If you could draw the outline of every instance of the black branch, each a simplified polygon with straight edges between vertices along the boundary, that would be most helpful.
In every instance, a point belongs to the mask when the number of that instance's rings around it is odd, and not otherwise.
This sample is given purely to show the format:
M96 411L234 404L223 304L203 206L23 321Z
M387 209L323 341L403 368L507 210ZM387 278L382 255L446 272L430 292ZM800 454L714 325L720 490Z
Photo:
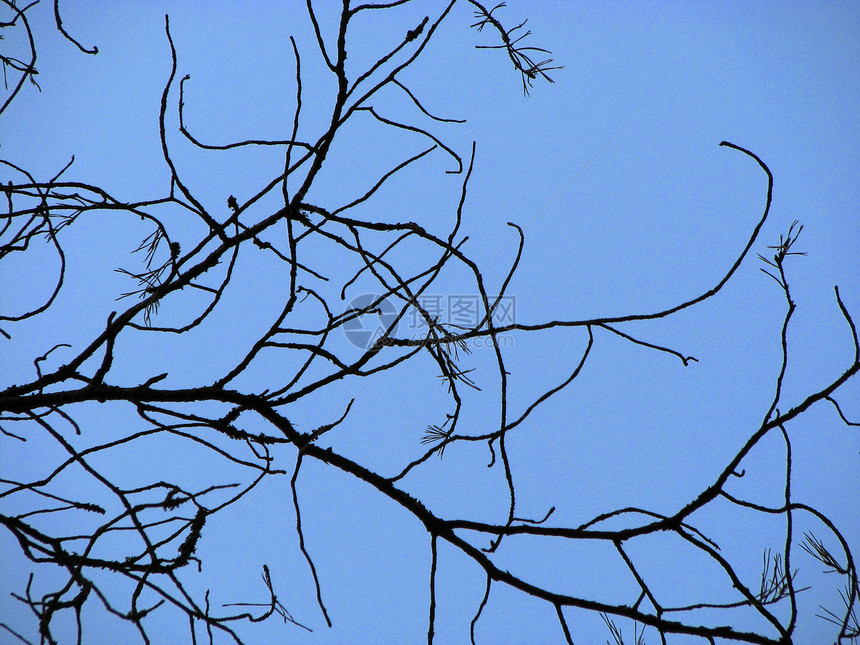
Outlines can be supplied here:
M519 243L502 276L486 275L466 244L470 183L481 156L447 142L464 121L430 114L403 73L427 53L442 21L457 20L453 2L394 36L384 53L360 70L346 65L360 21L400 10L405 1L342 6L336 22L323 22L310 1L307 6L316 52L332 89L322 125L310 119L305 99L308 54L285 35L295 87L281 137L234 139L231 132L209 144L186 123L206 111L195 102L188 75L181 77L181 49L164 20L164 85L154 118L166 185L161 193L128 200L94 182L60 179L76 171L71 162L49 177L0 159L4 211L0 219L0 261L17 268L44 261L45 248L57 262L28 302L0 302L0 355L17 342L19 326L52 314L68 282L79 279L66 257L74 236L98 235L101 220L133 222L140 234L114 277L126 285L90 336L42 347L23 363L27 378L0 391L0 451L10 446L40 468L0 478L0 523L34 573L12 595L36 617L34 625L0 623L3 630L23 643L31 636L49 644L70 615L78 630L99 610L134 627L144 643L163 614L180 615L189 626L188 643L217 633L241 644L250 624L280 616L289 630L336 622L309 519L315 490L305 480L320 468L379 496L425 529L429 539L427 641L433 642L444 616L446 560L453 550L475 565L487 587L471 613L470 637L476 643L492 591L505 587L540 602L558 619L559 641L576 642L575 609L601 616L614 642L643 642L646 628L668 643L670 635L768 645L792 643L806 583L798 574L804 552L835 575L844 606L822 609L843 643L857 639L858 578L853 552L837 525L793 491L791 426L818 402L848 426L858 425L855 411L835 396L860 370L860 346L850 308L836 289L836 304L854 348L842 371L798 400L785 400L790 353L788 338L796 309L788 266L800 254L797 222L759 256L783 299L782 327L775 334L782 354L770 398L743 444L684 505L672 511L619 507L578 522L566 521L556 498L532 508L522 497L517 458L510 448L563 393L574 391L597 353L618 343L688 367L698 361L646 326L693 308L723 291L756 246L771 209L774 177L764 160L738 143L718 143L761 178L761 206L721 274L695 295L654 311L624 311L597 318L504 322L501 313L528 239L520 226L509 223ZM214 606L194 582L206 563L204 545L270 481L286 482L290 494L272 516L293 513L295 538L318 616L291 615L266 563L262 565L262 602L249 599ZM546 586L502 566L496 556L518 538L563 541L574 549L605 546L634 583L635 593L595 598ZM389 420L372 411L371 383L380 374L398 378L407 365L437 379L443 387L418 394L441 397L433 418L418 422L410 456L384 466L354 455L355 433L382 430ZM414 493L408 478L477 446L489 450L489 465L505 495L494 521L447 516ZM658 590L637 547L659 540L709 560L725 581L728 595L676 604ZM562 378L524 402L509 397L510 357L503 340L512 334L537 338L548 332L570 334ZM354 188L330 182L325 171L357 122L411 142L412 150ZM780 520L780 546L757 544L763 567L752 574L719 548L719 537L697 527L698 512L725 508ZM222 156L247 149L282 155L269 173L211 196L198 188L180 150ZM477 29L496 33L510 58L528 95L535 81L558 69L545 49L525 45L525 21L509 29L497 19L498 10L472 0ZM746 457L768 437L781 442L780 502L770 506L742 497L731 487L752 468ZM25 8L5 0L5 27L21 29L30 48L23 57L0 56L8 81L1 113L37 75L35 42ZM450 212L422 219L414 205L389 201L391 185L411 175L413 188L441 177L453 190ZM263 262L280 281L258 305L260 317L249 327L235 296L255 284L237 284L244 257ZM196 337L213 320L228 321L231 348L205 346L215 356L213 372L196 380L180 374L182 363L200 359ZM459 276L458 292L475 294L476 317L468 324L443 318L429 298L447 287L449 275ZM492 385L484 386L470 348L478 340L491 350ZM174 338L180 362L168 363L144 349L151 338ZM203 463L210 479L202 485L183 467L160 475L162 462L189 464ZM317 406L315 397L349 384L349 394L338 407ZM370 137L355 164L386 148L386 137ZM471 406L477 392L493 401L476 425ZM703 624L697 612L706 608L722 610L719 626ZM55 1L56 28L70 43L93 55L65 30ZM403 115L385 102L405 95L410 112ZM94 407L111 419L109 431L100 425ZM756 631L745 618L750 611L762 618ZM57 575L41 578L46 565Z

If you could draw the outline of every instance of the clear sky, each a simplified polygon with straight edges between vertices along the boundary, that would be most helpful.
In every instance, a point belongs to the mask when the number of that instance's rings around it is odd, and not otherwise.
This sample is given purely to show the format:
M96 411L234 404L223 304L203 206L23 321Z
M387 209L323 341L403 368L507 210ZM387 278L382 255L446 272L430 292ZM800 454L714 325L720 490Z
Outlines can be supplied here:
M510 2L496 16L510 27L528 18L529 44L549 49L558 69L523 96L520 77L501 50L473 48L498 42L493 33L474 31L471 7L457 4L417 63L400 78L433 114L466 123L437 123L422 116L402 94L386 90L372 102L381 115L421 125L467 161L473 140L477 149L460 232L491 289L499 289L517 252L513 222L525 231L525 252L508 290L518 324L655 312L685 301L715 286L744 247L764 208L768 178L750 157L718 145L726 139L757 154L775 175L771 214L750 254L720 294L671 318L617 326L622 332L699 359L686 367L676 358L595 329L595 347L580 377L510 434L509 445L520 517L540 518L553 506L552 526L576 526L602 513L631 505L671 514L707 487L760 424L770 404L780 364L784 297L759 260L796 219L805 227L786 270L797 309L788 332L789 363L778 408L786 410L842 375L854 356L851 335L833 294L835 284L848 311L860 322L860 73L860 10L856 3ZM204 142L289 138L296 93L291 35L302 55L304 113L300 136L314 141L327 125L334 84L322 61L302 2L64 2L63 26L85 46L98 45L99 55L86 57L52 28L53 7L45 0L27 12L36 37L39 92L29 83L0 119L0 155L46 181L76 156L65 178L100 185L122 200L164 196L170 185L158 138L158 108L171 65L163 15L169 13L180 78L186 74L186 126ZM198 551L205 569L188 573L192 589L212 588L212 605L267 599L258 574L267 563L284 606L312 632L274 620L242 630L250 642L329 643L420 643L427 633L429 538L418 521L362 483L312 462L303 464L298 484L307 549L312 553L333 627L326 628L296 536L288 475L273 478L206 526ZM34 378L33 359L60 342L83 348L135 283L114 268L139 268L141 257L129 255L150 231L137 219L104 212L66 230L67 281L55 306L42 316L4 328L13 340L0 339L0 388ZM355 397L348 419L328 436L329 446L387 476L421 454L425 427L442 422L451 405L430 361L419 357L413 366L369 379L344 381L290 409L289 418L304 430L335 420ZM131 334L118 345L112 382L131 385L165 371L171 388L208 383L234 362L280 309L288 280L283 269L248 251L211 322L187 337ZM860 435L825 402L787 426L794 453L793 496L828 514L860 553ZM498 550L496 564L556 590L616 602L635 603L638 590L613 550L511 537ZM504 475L483 444L454 446L404 478L401 485L439 515L503 523L507 512ZM423 137L384 127L359 113L336 145L307 199L331 210L363 194L387 169L429 146ZM227 216L227 195L246 200L280 171L282 148L215 153L195 150L178 134L176 85L168 98L168 136L179 171L208 208ZM391 221L413 220L444 238L452 225L462 180L453 157L438 149L402 173L352 216ZM573 370L588 340L584 328L511 335L506 349L511 417ZM629 547L667 604L693 602L707 591L727 600L731 585L676 541L656 537ZM245 476L190 448L142 442L103 467L132 486L173 476L198 485ZM564 643L553 608L496 584L475 633L479 643ZM485 587L480 569L448 544L440 543L437 578L437 643L464 643ZM695 519L742 563L746 582L756 587L764 550L781 548L784 524L716 504ZM416 3L386 16L368 11L349 40L352 73L379 58L425 15L438 16L442 2ZM795 548L801 598L797 643L831 643L837 634L816 606L838 610L840 582ZM57 261L43 248L0 266L0 312L7 314L44 296ZM490 349L475 346L463 364L482 391L465 393L461 433L478 435L498 427L498 379ZM784 487L784 443L776 436L763 441L742 465L747 475L729 485L734 495L777 506ZM35 621L10 595L23 592L28 571L8 533L0 536L0 620L35 639ZM27 445L0 436L0 468L10 478L37 479L58 464L56 449L34 437ZM132 410L83 405L77 418L95 442L122 434L139 422ZM281 382L296 360L274 352L263 357L237 385L255 391ZM85 642L126 643L134 633L93 606ZM602 642L610 637L600 617L572 610L566 614L575 644ZM447 306L476 295L464 272L451 271L428 291ZM334 282L355 270L322 243L308 251ZM834 394L849 419L860 420L860 389L856 378ZM152 623L153 643L172 643L171 630L188 628L164 609ZM192 292L185 303L164 306L155 322L185 321L202 301ZM201 226L172 214L177 239L190 242ZM23 57L20 33L6 29L0 52ZM334 41L332 3L317 2L326 41ZM408 267L432 257L425 246L392 257ZM806 516L796 521L797 544L805 530L830 537ZM291 473L296 451L280 449L277 463ZM57 350L41 369L56 368L72 355ZM19 512L23 502L0 499L0 513ZM345 301L369 291L370 280L354 284ZM645 643L659 643L657 632L646 630ZM628 641L634 626L619 620ZM3 183L20 177L2 169ZM84 486L71 474L64 486ZM675 636L670 643L704 642ZM752 616L741 627L761 628Z

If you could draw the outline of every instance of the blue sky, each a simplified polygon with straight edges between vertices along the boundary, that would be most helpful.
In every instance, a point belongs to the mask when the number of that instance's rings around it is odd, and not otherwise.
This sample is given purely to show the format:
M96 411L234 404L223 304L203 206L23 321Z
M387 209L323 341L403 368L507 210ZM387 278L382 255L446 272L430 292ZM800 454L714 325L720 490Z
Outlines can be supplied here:
M690 365L596 329L594 349L580 377L512 433L508 441L521 515L540 518L553 505L552 526L575 526L611 509L636 506L670 514L707 487L760 424L773 396L786 301L757 258L797 220L804 225L798 246L808 254L786 264L796 310L789 332L789 364L778 408L787 409L837 378L852 362L852 337L834 297L834 284L855 320L859 314L860 183L860 11L853 3L512 3L497 14L508 27L529 18L530 44L550 49L559 69L523 97L520 78L502 51L473 48L497 42L491 33L475 33L470 7L456 5L416 64L399 77L433 114L467 122L441 125L422 117L402 94L388 89L372 100L380 114L421 125L466 160L473 140L477 151L463 214L464 251L481 267L489 288L499 289L516 254L515 222L525 231L524 254L510 288L519 324L660 311L711 289L731 266L761 215L768 181L753 159L718 144L728 140L757 154L775 175L771 214L749 256L720 294L672 317L618 326L624 333L698 358ZM291 34L302 56L304 116L299 134L311 141L326 127L333 90L302 3L63 3L64 26L85 46L97 44L100 54L86 57L52 29L52 6L45 2L28 11L37 42L40 93L28 84L0 120L0 155L46 180L76 156L65 178L100 185L122 200L164 195L170 186L158 139L158 106L171 65L163 14L169 13L180 78L186 74L186 125L202 141L289 137L295 94ZM266 598L258 573L268 563L281 601L312 633L272 620L243 632L250 642L418 642L426 637L430 540L420 523L364 485L308 460L298 478L305 535L334 627L325 627L296 537L288 476L275 477L208 524L197 552L206 564L201 574L188 571L191 589L212 589L212 605ZM113 269L141 263L131 252L150 231L136 218L99 213L65 231L69 276L56 304L42 316L9 327L0 352L1 386L33 379L33 358L61 341L82 349L133 283ZM289 416L301 430L332 421L356 398L347 421L330 434L327 445L385 475L421 454L425 426L443 421L451 405L430 361L421 357L400 371L343 382L290 406ZM278 314L288 285L283 267L249 251L237 265L233 285L208 323L188 336L129 334L118 343L112 382L131 385L166 371L170 388L212 382ZM794 453L793 495L829 515L858 551L858 432L840 421L833 406L820 402L788 427ZM442 517L505 522L505 480L483 443L454 446L403 478L403 487ZM512 537L499 548L497 564L557 591L634 603L638 591L613 550ZM307 199L331 210L362 194L390 167L427 147L427 141L357 114L341 134ZM168 138L181 175L208 208L225 216L227 195L246 200L282 168L281 148L214 153L194 149L178 134L176 85L169 96ZM451 228L462 182L453 157L438 149L397 177L352 216L391 221L413 220L444 237ZM566 377L580 359L588 336L582 328L510 335L507 356L510 415L517 418L534 398ZM670 536L629 546L668 605L728 590L724 579ZM100 466L131 483L181 476L191 486L243 476L193 448L144 442ZM553 608L496 584L475 634L482 643L564 642ZM463 643L485 588L479 567L448 544L439 543L437 643ZM782 525L717 503L694 518L735 557L754 586L764 549L781 547ZM360 19L352 36L348 72L373 62L423 17L437 15L443 4L430 2ZM482 434L498 425L498 377L490 350L477 346L464 362L481 392L465 392L461 433ZM838 608L838 584L796 548L800 582L815 587L801 595L797 643L832 642L834 627L815 615L818 604ZM784 443L776 436L765 439L742 464L747 475L729 485L733 495L777 506L782 489ZM47 250L38 248L0 269L0 307L3 313L43 296L57 263ZM2 469L12 478L37 479L60 457L44 438L20 444L3 438ZM23 633L35 634L34 622L8 594L24 589L27 569L4 534L0 616ZM76 411L87 430L80 441L105 441L140 423L133 410L90 405ZM281 381L298 359L271 351L235 384L255 391ZM307 256L339 286L355 269L330 245L308 242ZM575 644L602 642L609 636L600 617L573 610L566 614ZM86 619L91 642L126 643L132 632L96 609ZM475 293L466 273L453 269L427 291L446 301ZM185 321L203 300L191 292L185 301L165 302L157 323ZM184 214L164 213L185 249L203 229ZM185 623L166 611L152 623L153 642L166 643ZM835 393L849 419L860 417L857 380ZM430 250L416 245L392 257L404 267L428 262ZM331 4L317 2L327 43L333 39ZM807 518L798 518L794 533L826 531ZM276 459L291 473L296 452L281 448ZM368 279L352 286L347 300L374 288ZM19 35L8 34L2 46L21 55ZM42 369L56 368L72 355L57 351ZM311 310L299 309L295 325L313 321ZM92 486L70 474L65 487ZM633 624L617 621L630 640ZM761 628L749 615L739 626ZM703 642L674 636L672 643Z

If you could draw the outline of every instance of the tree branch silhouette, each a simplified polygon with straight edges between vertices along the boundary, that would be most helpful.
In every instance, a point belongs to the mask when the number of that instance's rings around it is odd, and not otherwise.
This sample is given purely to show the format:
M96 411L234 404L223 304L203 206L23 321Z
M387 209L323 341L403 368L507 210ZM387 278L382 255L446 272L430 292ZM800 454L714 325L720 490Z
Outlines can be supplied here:
M634 643L651 627L665 644L670 634L770 645L792 643L804 587L796 582L797 546L839 576L844 610L824 609L842 642L858 638L856 562L844 536L825 514L798 500L792 486L791 425L816 403L828 401L846 426L853 426L833 396L860 371L860 346L850 310L835 289L836 303L856 349L842 372L800 400L787 400L783 385L791 355L788 338L794 311L789 267L802 226L794 224L762 260L786 301L779 337L782 358L762 420L709 484L674 513L621 507L573 525L552 525L555 499L536 509L525 509L508 440L533 420L533 412L575 384L598 346L607 338L678 358L686 368L697 359L667 345L643 339L624 324L668 318L716 296L746 262L771 211L774 177L764 160L743 146L725 141L718 144L762 175L762 208L718 282L683 301L658 311L622 312L602 318L498 322L498 314L525 247L525 234L511 221L519 241L515 257L498 285L482 272L461 234L473 169L481 162L473 143L469 156L455 150L435 128L459 127L461 120L431 114L401 74L423 55L442 22L455 20L454 2L418 22L366 68L347 71L348 45L357 16L401 7L404 1L342 6L335 31L328 34L308 1L307 10L319 54L335 86L323 128L311 135L304 123L302 59L293 39L295 103L283 138L207 143L188 129L185 103L193 88L187 75L178 80L180 57L165 16L164 30L170 61L158 111L160 147L169 182L162 194L126 201L99 185L59 178L75 170L71 162L48 180L2 159L4 210L0 227L0 261L38 262L35 242L45 240L59 261L59 272L27 302L2 302L0 343L14 344L16 325L50 312L69 278L64 249L69 230L88 230L92 214L131 218L148 230L119 273L131 283L90 339L53 345L32 356L33 376L0 392L0 443L53 446L51 467L30 479L0 479L0 522L34 568L25 588L13 595L34 613L41 642L55 642L56 627L71 613L79 634L96 608L134 626L145 643L158 616L171 611L187 618L189 643L215 631L241 644L245 624L280 616L292 628L310 630L308 618L295 619L281 601L267 564L262 568L264 602L238 601L215 607L191 583L203 564L197 548L220 516L274 478L289 479L297 541L323 621L331 627L325 584L302 524L307 464L330 469L390 500L424 527L430 540L427 641L433 643L438 627L437 601L444 593L438 567L450 547L479 567L487 584L469 629L473 644L492 590L501 584L544 603L558 617L559 637L572 644L576 629L566 610L581 609L602 617L616 643L624 639L613 618L634 620ZM346 381L396 373L406 365L421 365L444 384L446 400L412 454L393 467L376 468L338 447L338 433L357 422L359 393L338 409L323 409L310 431L293 422L293 406ZM510 536L609 546L636 586L636 595L600 599L552 589L504 569L496 553ZM486 445L507 494L499 523L444 516L410 492L404 477L474 443ZM416 148L355 192L316 193L333 148L354 121L363 118L415 140ZM168 133L172 114L177 115L182 144L213 154L248 147L282 151L284 165L256 181L255 193L214 200L196 191ZM551 329L580 329L585 343L557 383L517 407L509 400L505 334L531 335ZM150 337L174 336L194 360L190 337L226 311L240 352L210 378L189 382L154 361L135 365L146 374L129 383L134 343ZM632 545L659 539L708 558L722 573L727 595L676 605L661 594ZM718 537L697 528L696 512L720 505L782 520L784 537L778 552L761 547L762 569L757 588L739 563L720 551ZM385 202L385 187L407 172L422 172L432 163L446 164L443 174L458 174L458 201L447 225L407 219L408 210ZM242 256L257 253L284 270L284 285L272 298L277 310L251 337L241 335L243 312L228 310ZM772 433L785 446L782 505L773 508L733 494L728 483L744 473L745 458ZM182 460L205 454L212 478L204 487L180 476L168 482L128 464L118 472L115 463L153 439L163 441L165 457ZM507 29L484 4L472 0L479 30L491 26L522 78L524 94L556 67L532 57L547 50L523 45L523 23ZM469 364L469 341L487 341L497 381L489 431L464 421L464 392L478 388ZM464 277L461 291L475 294L479 309L475 323L463 325L442 320L421 300L452 270ZM0 108L1 113L35 74L36 50L25 11L7 0L8 27L24 29L30 44L29 62L0 57L19 78ZM756 631L730 613L722 626L703 625L696 612L703 608L756 612L764 625ZM410 100L413 122L383 116L387 89ZM94 405L120 419L134 416L137 428L120 421L107 439L88 415ZM251 376L273 355L285 366L262 386ZM345 297L371 284L374 297L343 308ZM818 526L799 543L795 527L801 515ZM40 581L36 565L50 565L63 577ZM398 335L409 318L421 321L420 333ZM24 641L27 626L3 624L4 630ZM64 30L56 2L56 27L83 52L87 51ZM88 485L69 489L63 484L71 476L84 478ZM374 321L375 335L359 336L366 321ZM188 216L203 227L189 233Z

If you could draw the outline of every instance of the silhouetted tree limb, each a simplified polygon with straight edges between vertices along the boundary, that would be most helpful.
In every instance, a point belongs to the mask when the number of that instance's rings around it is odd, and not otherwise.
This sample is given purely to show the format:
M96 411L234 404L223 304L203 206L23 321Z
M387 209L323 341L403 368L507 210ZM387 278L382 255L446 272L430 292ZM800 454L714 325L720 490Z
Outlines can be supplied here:
M756 245L771 208L774 178L763 159L737 143L719 143L763 171L761 213L717 283L668 308L589 319L499 323L496 318L524 251L525 235L516 223L518 250L499 284L492 284L469 254L461 231L473 169L480 162L474 143L467 159L433 129L463 121L432 115L398 75L420 57L457 1L418 21L373 63L350 76L345 70L351 21L361 12L382 12L407 1L341 7L336 33L325 33L309 0L306 6L319 54L337 86L325 127L299 138L303 115L303 69L298 46L292 38L296 89L292 120L282 138L205 143L187 129L185 109L187 74L175 83L181 65L166 16L165 34L171 58L158 113L161 154L170 179L162 194L125 202L105 188L80 181L59 181L75 159L47 180L3 159L5 209L0 226L0 260L31 257L36 241L47 240L60 267L42 300L2 304L3 343L16 343L15 326L51 310L68 277L63 246L68 228L87 229L87 215L131 216L148 231L125 267L116 269L133 285L119 296L116 311L103 312L103 327L83 343L60 343L33 354L31 377L0 392L0 441L63 451L48 469L30 478L0 478L0 522L32 564L50 564L64 577L40 596L33 576L13 595L34 614L41 642L53 643L59 618L71 610L81 640L84 606L95 606L135 627L144 643L158 615L171 611L188 618L190 643L202 629L242 643L239 625L279 616L292 626L311 631L280 602L268 565L262 565L266 602L233 602L215 608L189 584L203 565L197 549L216 517L273 478L289 475L298 547L309 570L320 615L331 626L325 588L303 529L301 467L310 461L334 469L392 501L424 527L430 537L428 643L436 634L440 540L471 560L483 571L487 586L469 627L472 643L495 584L503 585L546 603L558 617L560 639L575 642L565 610L576 608L599 613L617 644L624 640L614 618L632 619L636 643L647 626L655 629L664 643L671 634L773 645L793 642L797 619L796 546L839 576L844 610L823 609L842 643L859 637L857 568L847 540L827 515L797 500L792 489L792 444L788 426L817 402L830 401L845 424L854 427L832 395L860 371L860 345L851 313L835 289L836 302L853 340L854 353L828 383L798 400L785 400L783 385L790 357L788 335L796 305L788 269L802 226L794 223L763 260L786 301L780 336L781 361L763 417L714 479L674 513L632 507L610 510L575 526L555 525L554 500L530 510L520 500L508 437L532 422L532 413L576 382L598 345L608 337L681 360L685 368L698 359L624 327L626 322L662 320L720 293ZM383 473L339 450L336 434L355 422L354 397L341 408L323 410L309 430L293 422L291 406L342 382L397 370L422 358L445 387L447 402L426 426L422 451ZM130 339L171 334L183 341L226 306L224 296L234 284L241 253L261 253L285 269L286 285L264 330L245 338L240 311L230 323L241 352L213 378L187 383L145 360L146 373L131 385L124 373ZM634 581L637 594L608 601L552 590L504 569L496 556L505 539L515 535L580 544L607 544ZM507 492L499 523L441 516L410 492L404 476L474 442L485 444ZM414 137L421 148L389 166L355 194L312 194L345 123L369 115L376 124ZM216 154L233 148L263 146L284 152L284 166L258 181L255 194L231 196L216 209L193 189L167 130L175 109L183 144ZM557 383L515 408L508 399L508 364L502 335L580 328L585 343ZM630 545L669 538L718 566L731 599L711 598L676 606L662 596ZM412 221L402 209L374 217L360 206L379 205L385 182L440 155L459 180L459 197L448 226ZM755 584L719 546L719 537L697 527L696 512L719 503L783 521L782 547L776 552L762 548L762 571ZM205 453L211 462L211 481L201 488L181 478L168 482L131 467L120 477L104 464L155 437L177 455ZM767 507L726 490L752 450L774 432L785 447L781 505ZM478 338L488 342L498 383L490 430L462 422L463 393L478 387L470 373L468 343ZM524 22L507 29L484 4L472 0L479 30L492 26L522 79L524 93L558 66L531 57L544 49L522 46ZM468 277L462 288L475 294L480 308L475 323L462 325L441 320L421 300L440 284L443 270L456 268ZM5 0L11 19L0 26L24 28L30 44L29 63L5 55L0 62L19 76L0 113L35 74L36 50L25 11ZM737 625L703 626L695 611L705 608L755 611L766 626L756 632ZM97 402L116 415L133 414L140 425L116 428L109 439L94 430L86 408ZM383 88L407 94L415 122L385 116ZM260 387L249 385L254 370L274 352L286 366ZM373 335L344 344L355 323L379 321ZM373 296L344 310L343 300L365 284L373 284ZM799 540L795 528L797 516L812 518L818 526ZM344 271L313 248L333 248L348 266ZM422 326L412 335L398 335L402 321L414 316ZM167 306L187 302L176 320L158 321ZM92 488L66 489L62 482L74 473ZM190 216L204 225L195 237L179 223ZM90 53L65 31L55 2L56 28L83 52ZM3 624L3 629L25 643L25 626ZM284 448L296 457L291 473L284 463ZM411 253L416 266L401 261L401 252Z

